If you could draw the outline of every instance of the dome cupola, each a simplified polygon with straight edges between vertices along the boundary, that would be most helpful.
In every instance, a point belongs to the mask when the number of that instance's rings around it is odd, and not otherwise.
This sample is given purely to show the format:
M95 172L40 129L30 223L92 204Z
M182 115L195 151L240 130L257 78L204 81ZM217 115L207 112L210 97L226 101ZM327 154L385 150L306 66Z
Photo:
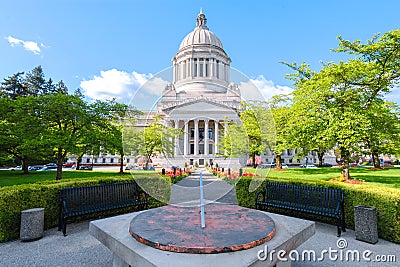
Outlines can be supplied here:
M225 93L229 84L230 64L231 60L225 52L221 40L207 27L207 19L201 10L196 19L196 26L193 31L186 35L180 44L179 49L176 55L172 60L174 67L174 85L177 91L184 91L188 93Z

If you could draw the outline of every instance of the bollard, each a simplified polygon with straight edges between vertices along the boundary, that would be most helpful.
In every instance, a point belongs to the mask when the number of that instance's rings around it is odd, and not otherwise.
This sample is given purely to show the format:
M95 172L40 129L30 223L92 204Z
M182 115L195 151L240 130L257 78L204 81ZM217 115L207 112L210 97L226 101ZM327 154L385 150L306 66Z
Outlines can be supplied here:
M241 167L239 170L239 177L242 177L243 173L243 169Z
M21 220L20 235L20 239L23 241L32 241L40 239L43 235L44 225L44 208L32 208L34 209L30 209L21 211Z
M162 168L162 175L165 175L166 174L165 169L166 168Z
M354 207L355 232L356 241L358 240L374 244L378 242L377 216L376 212L376 208L365 206L359 205Z

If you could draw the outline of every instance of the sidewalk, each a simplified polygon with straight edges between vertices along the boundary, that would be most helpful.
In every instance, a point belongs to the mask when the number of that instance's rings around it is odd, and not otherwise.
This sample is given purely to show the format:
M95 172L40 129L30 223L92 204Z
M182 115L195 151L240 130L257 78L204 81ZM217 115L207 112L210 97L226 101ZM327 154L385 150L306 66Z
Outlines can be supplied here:
M172 186L172 191L169 205L170 203L171 205L186 206L195 206L200 204L200 187L199 183L200 179L200 173L202 173L203 184L204 192L204 203L217 202L227 204L237 204L237 201L234 187L216 177L205 169L198 169L188 177L182 180L178 183Z
M88 233L88 221L68 225L68 236L64 237L56 228L45 231L43 239L31 242L12 241L5 243L0 243L0 266L58 266L62 267L89 266L112 267L112 253L98 241ZM377 244L373 245L355 240L354 230L347 230L342 236L348 244L342 251L356 250L362 253L367 250L372 251L368 258L375 259L375 255L392 255L396 256L396 262L386 263L369 261L347 261L338 259L334 260L329 260L329 254L325 253L323 262L317 261L303 261L293 262L293 266L380 266L399 266L400 258L400 245L380 239ZM316 234L297 249L300 256L304 250L316 252L316 260L320 257L323 250L339 250L337 246L336 226L319 223L316 223ZM237 204L234 188L204 171L204 189L206 202L215 201L230 204ZM198 205L199 194L198 179L199 171L172 187L171 204L176 203L180 205Z

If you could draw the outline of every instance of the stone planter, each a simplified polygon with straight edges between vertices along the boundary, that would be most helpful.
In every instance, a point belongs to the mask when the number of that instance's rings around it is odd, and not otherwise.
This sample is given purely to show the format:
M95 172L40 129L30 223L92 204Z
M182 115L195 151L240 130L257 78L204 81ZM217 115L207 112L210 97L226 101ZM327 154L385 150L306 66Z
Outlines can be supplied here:
M354 207L355 232L356 240L364 241L365 242L374 244L378 242L377 216L376 212L376 208L365 206L359 205Z
M43 234L44 224L44 208L32 208L34 209L30 209L21 211L21 220L20 235L20 239L23 241L31 241L36 240L42 238Z

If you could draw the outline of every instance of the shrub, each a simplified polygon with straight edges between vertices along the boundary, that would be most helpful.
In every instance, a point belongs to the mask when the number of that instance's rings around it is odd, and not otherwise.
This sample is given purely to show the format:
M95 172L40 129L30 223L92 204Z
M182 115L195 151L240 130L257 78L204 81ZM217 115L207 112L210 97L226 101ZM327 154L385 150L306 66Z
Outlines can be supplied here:
M45 229L49 229L58 225L59 209L59 200L58 191L63 188L77 187L95 185L129 182L133 180L133 177L119 178L80 179L69 179L57 181L47 181L39 183L0 187L0 242L4 242L10 240L18 238L19 234L21 215L22 210L41 207L45 209ZM149 196L149 208L165 205L164 203ZM105 214L114 215L119 213L123 210L116 210ZM164 188L163 190L168 192L169 188ZM96 213L92 217L100 215ZM126 212L126 209L122 211Z
M325 187L338 188L344 190L345 196L345 214L346 228L354 229L354 206L359 205L372 206L377 209L378 225L378 231L379 237L395 243L400 243L400 190L390 188L376 187L369 185L359 185L325 181L306 181L298 179L290 179L268 178L263 181L259 180L261 184L259 188L253 192L249 192L249 188L252 177L242 177L236 184L235 188L239 206L255 208L255 196L257 192L262 190L267 180L282 183L289 183L301 185L307 185L317 187ZM308 215L277 209L271 211L296 216L311 218L314 220L321 220L327 222L331 222L320 217L311 215Z

